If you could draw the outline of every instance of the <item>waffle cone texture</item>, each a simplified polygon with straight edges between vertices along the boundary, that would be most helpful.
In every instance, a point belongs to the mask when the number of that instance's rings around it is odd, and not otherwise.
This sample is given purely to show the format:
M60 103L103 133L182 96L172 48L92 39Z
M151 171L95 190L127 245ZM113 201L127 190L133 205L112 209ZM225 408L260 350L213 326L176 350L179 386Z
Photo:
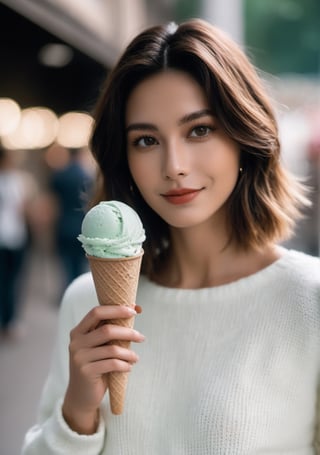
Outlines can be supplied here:
M134 308L136 299L137 289L143 252L139 256L122 258L100 258L87 255L94 282L97 295L100 305L123 305ZM111 412L118 415L123 412L128 378L129 373L117 372L108 373L108 384ZM132 328L134 323L134 317L126 319L117 319L107 322L125 327ZM122 347L129 348L131 343L127 341L114 341L111 343Z

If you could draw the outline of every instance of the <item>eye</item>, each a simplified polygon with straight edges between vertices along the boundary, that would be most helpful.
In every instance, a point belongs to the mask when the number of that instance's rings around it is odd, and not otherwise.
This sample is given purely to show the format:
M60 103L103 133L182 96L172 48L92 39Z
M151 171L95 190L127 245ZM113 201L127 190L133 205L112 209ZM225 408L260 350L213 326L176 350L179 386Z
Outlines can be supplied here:
M158 143L156 139L154 137L150 136L141 136L143 137L139 137L134 140L133 145L136 146L143 147L143 148L152 146L157 144Z
M190 137L206 137L212 130L213 132L213 128L207 125L198 125L191 130Z

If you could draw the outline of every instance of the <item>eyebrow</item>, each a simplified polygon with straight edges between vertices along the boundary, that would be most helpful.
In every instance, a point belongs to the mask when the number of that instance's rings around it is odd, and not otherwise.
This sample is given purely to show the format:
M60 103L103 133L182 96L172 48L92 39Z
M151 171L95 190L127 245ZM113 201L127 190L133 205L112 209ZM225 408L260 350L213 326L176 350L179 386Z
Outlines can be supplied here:
M203 110L196 111L192 113L188 114L187 114L180 119L179 121L179 125L181 125L189 122L206 116L210 116L213 117L213 114L211 110L209 109L201 109Z
M213 117L213 112L209 109L201 109L203 110L196 111L189 114L187 114L180 119L178 123L180 125L182 125L189 122L206 116L210 116ZM142 122L144 123L133 123L129 125L126 129L127 133L133 130L146 130L157 131L157 127L153 124L149 123Z

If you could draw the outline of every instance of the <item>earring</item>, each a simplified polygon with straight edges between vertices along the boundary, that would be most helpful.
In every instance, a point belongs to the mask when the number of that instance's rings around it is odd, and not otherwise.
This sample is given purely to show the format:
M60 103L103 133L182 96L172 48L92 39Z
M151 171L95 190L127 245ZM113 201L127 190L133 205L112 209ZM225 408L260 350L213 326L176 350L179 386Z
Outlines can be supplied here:
M239 169L240 174L241 173L243 172L243 168L241 166Z
M136 195L134 183L133 182L129 184L129 189L131 197L133 197L133 199Z

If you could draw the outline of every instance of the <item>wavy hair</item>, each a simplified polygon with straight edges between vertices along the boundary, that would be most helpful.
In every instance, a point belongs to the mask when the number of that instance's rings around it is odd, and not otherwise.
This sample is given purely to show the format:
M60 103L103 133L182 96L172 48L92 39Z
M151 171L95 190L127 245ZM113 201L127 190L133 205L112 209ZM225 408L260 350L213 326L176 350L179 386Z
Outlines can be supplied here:
M133 89L141 82L152 75L167 69L181 70L192 76L204 90L213 113L228 136L237 143L241 151L240 158L241 172L236 186L227 203L231 239L244 249L253 248L257 249L266 244L284 240L292 234L296 220L300 217L302 207L308 204L304 187L281 165L280 148L277 125L271 102L255 69L241 48L219 29L200 19L194 19L182 23L178 26L172 23L147 29L137 36L128 46L108 76L95 110L95 124L91 139L91 149L98 165L98 183L92 205L102 200L117 199L130 205L138 212L145 226L147 239L144 245L145 250L143 271L149 275L154 272L171 245L168 225L146 204L133 181L128 167L125 122L126 103Z

